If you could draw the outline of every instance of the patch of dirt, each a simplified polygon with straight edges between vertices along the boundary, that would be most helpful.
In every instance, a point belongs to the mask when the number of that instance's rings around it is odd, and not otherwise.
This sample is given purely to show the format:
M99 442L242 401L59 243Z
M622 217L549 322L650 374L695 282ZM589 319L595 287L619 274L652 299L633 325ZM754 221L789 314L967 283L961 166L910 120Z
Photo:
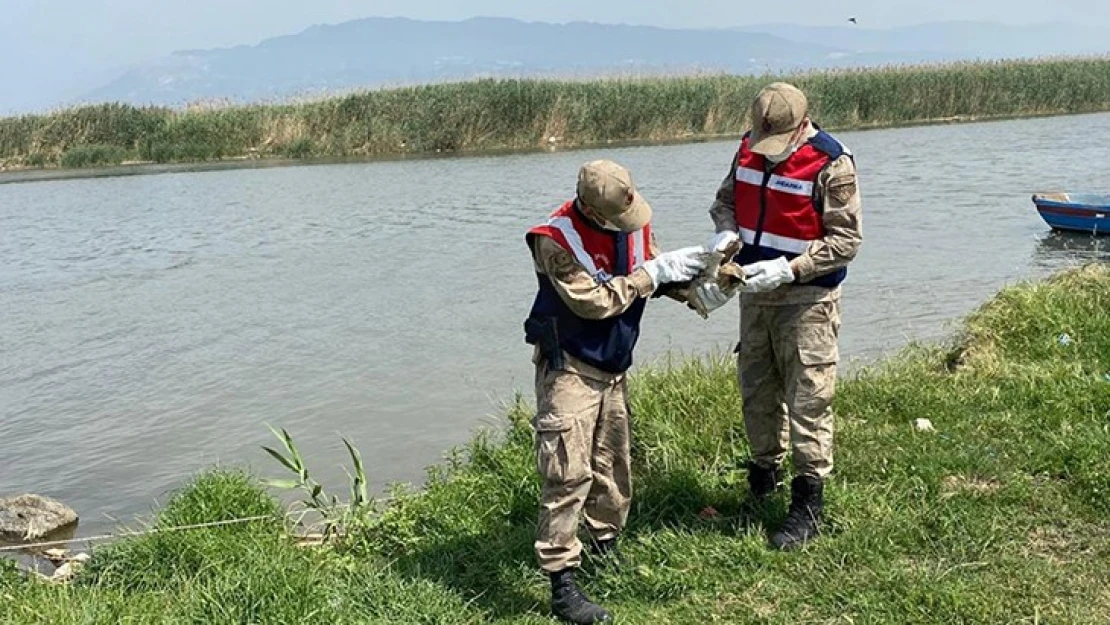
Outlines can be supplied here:
M1064 565L1077 561L1089 562L1110 547L1110 527L1104 525L1075 521L1060 525L1042 526L1032 529L1029 533L1022 551L1022 555L1044 559L1055 565Z
M958 475L952 475L944 478L942 482L943 492L941 497L945 499L960 494L969 494L983 496L993 495L1002 488L1002 482L992 478L988 479Z

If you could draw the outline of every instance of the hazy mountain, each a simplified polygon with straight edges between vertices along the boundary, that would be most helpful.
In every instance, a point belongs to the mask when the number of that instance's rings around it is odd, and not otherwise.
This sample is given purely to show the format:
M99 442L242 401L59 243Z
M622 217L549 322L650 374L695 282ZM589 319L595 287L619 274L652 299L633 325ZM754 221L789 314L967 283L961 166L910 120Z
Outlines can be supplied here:
M579 76L724 71L741 74L952 59L1012 57L1048 54L1101 52L1107 49L1098 33L1061 25L1018 27L979 23L942 23L887 30L874 30L856 26L816 28L777 24L730 30L686 30L588 23L548 24L496 18L476 18L460 22L417 21L399 18L370 18L333 25L314 26L298 34L265 40L257 45L218 49L181 51L157 62L133 68L115 80L87 94L81 101L120 101L174 105L208 99L255 101L362 88L489 76Z
M814 65L833 58L840 48L818 44L796 44L767 34L739 34L728 31L671 30L649 27L573 23L559 25L480 17L460 22L426 22L397 18L372 18L335 25L315 26L297 35L273 38L256 45L224 49L180 51L154 64L139 67L88 95L87 100L119 100L173 104L204 98L266 99L294 94L483 76L580 75L620 72L634 73L706 71L753 72L771 68Z

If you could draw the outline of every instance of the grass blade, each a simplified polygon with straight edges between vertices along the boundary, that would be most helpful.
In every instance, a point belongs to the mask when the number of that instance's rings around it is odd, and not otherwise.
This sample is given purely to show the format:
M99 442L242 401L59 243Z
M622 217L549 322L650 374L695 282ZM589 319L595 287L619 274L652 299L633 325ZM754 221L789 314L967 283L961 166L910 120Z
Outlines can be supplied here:
M293 462L275 450L266 446L262 446L262 449L291 471L300 474L300 469L293 464Z

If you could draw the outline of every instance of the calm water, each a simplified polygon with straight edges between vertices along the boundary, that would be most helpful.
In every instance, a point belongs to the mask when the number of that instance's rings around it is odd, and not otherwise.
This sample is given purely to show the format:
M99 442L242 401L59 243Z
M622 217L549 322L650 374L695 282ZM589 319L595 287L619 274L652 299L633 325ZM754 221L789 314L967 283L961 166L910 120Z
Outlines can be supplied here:
M570 195L580 162L608 156L628 165L656 210L656 228L663 248L699 244L712 229L706 212L735 147L731 141L705 144L513 156L180 174L0 186L0 495L28 491L54 496L74 506L82 516L81 534L105 530L147 513L192 474L213 464L248 465L265 476L281 475L259 446L273 442L265 424L288 428L328 486L342 487L343 435L361 447L374 482L413 481L480 425L497 425L501 402L529 389L532 372L520 329L533 295L534 279L522 233ZM1091 259L1110 259L1110 240L1052 235L1033 210L1029 195L1038 189L1108 190L1110 115L841 134L858 155L865 210L865 244L846 285L842 347L846 360L872 359L911 340L943 337L955 319L1006 284ZM639 364L671 351L700 353L732 347L739 314L733 305L705 321L669 300L655 300L646 317Z

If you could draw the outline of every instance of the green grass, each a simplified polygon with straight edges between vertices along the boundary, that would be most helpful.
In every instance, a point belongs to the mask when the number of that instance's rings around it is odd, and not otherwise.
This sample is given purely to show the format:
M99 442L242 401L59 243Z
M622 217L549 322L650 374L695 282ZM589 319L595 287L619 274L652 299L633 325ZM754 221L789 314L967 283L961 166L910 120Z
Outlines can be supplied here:
M0 120L0 166L69 166L63 156L84 145L111 146L132 158L158 162L186 162L249 157L360 157L442 152L585 146L617 141L683 140L738 134L747 127L747 106L759 88L778 76L715 76L569 81L539 80L486 80L375 91L305 103L179 110L107 104ZM786 76L809 93L817 121L832 129L864 128L947 120L1110 111L1110 59L1104 58L988 62L811 73Z
M945 346L911 346L896 358L842 380L837 398L837 467L828 489L829 533L806 551L784 554L768 548L767 536L785 516L785 496L751 517L741 513L747 455L733 367L727 360L693 360L642 370L633 379L635 501L624 543L624 564L587 561L582 578L588 591L628 623L1106 623L1110 610L1110 268L1092 266L1006 289L968 318L964 331ZM531 453L530 408L520 403L510 411L505 431L481 435L430 473L425 489L397 489L395 500L337 547L306 551L284 539L276 506L246 474L207 473L169 503L156 521L164 526L270 513L274 522L128 540L94 553L93 565L69 588L28 582L0 569L0 623L546 623L546 581L534 567L531 547L539 486ZM916 418L930 418L937 431L918 433L911 425ZM721 512L718 518L698 517L708 505Z

